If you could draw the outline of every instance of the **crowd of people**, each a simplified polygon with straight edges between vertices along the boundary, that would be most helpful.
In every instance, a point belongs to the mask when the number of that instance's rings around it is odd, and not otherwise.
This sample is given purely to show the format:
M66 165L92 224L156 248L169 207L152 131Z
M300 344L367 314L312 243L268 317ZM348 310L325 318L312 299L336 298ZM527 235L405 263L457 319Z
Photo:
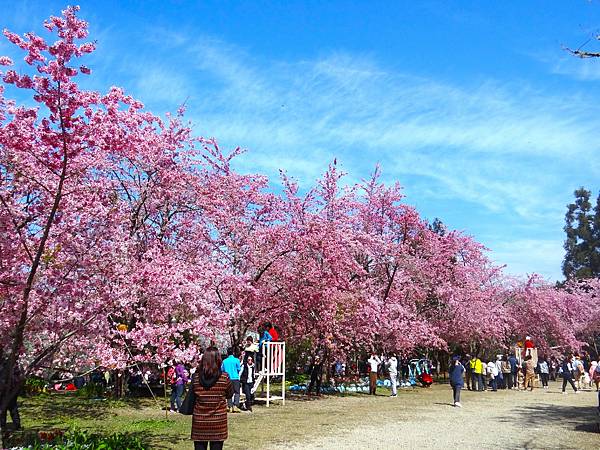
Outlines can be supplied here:
M555 357L549 358L542 356L538 358L536 363L532 354L525 350L523 358L518 359L516 355L498 355L495 360L483 361L476 355L454 355L449 366L450 381L454 394L454 406L461 407L460 392L465 386L470 391L480 392L489 390L493 392L499 389L526 390L533 391L539 379L542 389L549 389L548 380L555 381L562 377L562 393L566 394L567 383L571 386L573 391L577 393L584 389L591 389L595 385L596 391L600 391L600 355L593 361L588 354L568 354L559 359Z

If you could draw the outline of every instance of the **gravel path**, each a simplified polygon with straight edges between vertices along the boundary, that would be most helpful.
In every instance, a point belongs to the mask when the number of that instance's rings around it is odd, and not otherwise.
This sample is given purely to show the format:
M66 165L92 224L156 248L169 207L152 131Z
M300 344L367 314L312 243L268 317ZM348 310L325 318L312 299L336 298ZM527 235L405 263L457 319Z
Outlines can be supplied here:
M600 434L597 427L598 393L589 391L575 395L572 391L567 395L561 395L559 383L552 383L549 390L536 389L532 392L504 391L482 393L463 391L462 396L463 409L451 406L451 391L448 385L436 385L429 389L420 389L400 392L398 398L360 396L348 398L329 398L304 405L307 414L319 413L322 432L303 440L280 441L279 449L386 449L390 448L439 449L486 449L547 448L600 449ZM324 416L320 403L330 411Z

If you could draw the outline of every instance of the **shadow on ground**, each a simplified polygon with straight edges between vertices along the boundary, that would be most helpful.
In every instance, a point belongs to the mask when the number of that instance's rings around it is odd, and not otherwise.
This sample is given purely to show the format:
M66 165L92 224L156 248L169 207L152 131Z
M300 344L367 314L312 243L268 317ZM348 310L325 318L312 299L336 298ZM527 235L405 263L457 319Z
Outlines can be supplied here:
M526 428L534 428L538 426L544 426L553 421L560 421L561 425L576 431L597 433L598 428L597 421L598 416L597 407L593 406L574 406L564 405L532 404L534 405L518 406L514 408L514 413L509 416L504 416L499 419L501 422L514 423L521 425Z

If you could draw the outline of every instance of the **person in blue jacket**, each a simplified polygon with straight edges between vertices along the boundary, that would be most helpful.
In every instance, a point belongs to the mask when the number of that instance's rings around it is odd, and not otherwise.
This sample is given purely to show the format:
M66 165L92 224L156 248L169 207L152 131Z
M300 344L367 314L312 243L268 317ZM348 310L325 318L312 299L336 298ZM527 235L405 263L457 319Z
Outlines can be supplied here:
M265 368L263 365L263 357L262 353L263 347L264 342L270 342L274 339L269 333L267 324L259 326L259 336L260 336L258 345L257 362L258 370L262 372Z
M511 354L508 359L508 361L510 364L511 371L509 375L509 379L508 388L511 389L518 389L518 379L517 381L518 365L517 360L515 356Z
M241 366L240 361L233 348L228 348L228 357L222 361L221 371L227 373L233 387L234 394L232 398L227 399L228 407L228 412L239 412L240 392L240 376Z
M464 384L463 373L464 375L465 369L461 363L459 354L452 357L451 364L449 370L450 383L453 390L453 394L454 404L455 407L462 407L460 400L460 394Z

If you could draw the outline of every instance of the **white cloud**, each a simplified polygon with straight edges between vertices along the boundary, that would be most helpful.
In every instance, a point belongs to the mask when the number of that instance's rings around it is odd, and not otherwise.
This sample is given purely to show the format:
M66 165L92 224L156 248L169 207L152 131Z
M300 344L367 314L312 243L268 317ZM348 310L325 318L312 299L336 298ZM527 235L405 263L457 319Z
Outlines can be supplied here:
M486 244L493 249L489 254L492 260L499 264L506 264L506 272L513 275L522 276L526 274L538 273L550 281L558 281L564 278L561 272L561 266L564 255L564 250L561 242L553 240L531 239L518 239L516 240L491 242Z
M303 165L303 174L307 167L304 161L321 162L309 165L317 171L336 156L352 169L361 171L381 160L388 172L423 176L434 180L438 190L449 196L476 203L493 211L542 218L555 214L558 208L550 199L562 188L559 173L568 169L575 156L590 160L598 151L595 136L599 124L592 118L592 106L581 99L545 94L527 86L499 85L493 82L467 88L388 71L369 58L339 53L318 60L287 63L259 61L233 47L214 40L203 40L192 49L199 72L214 82L197 97L204 99L198 109L190 105L200 130L229 144L241 144L251 150L250 159L257 161L269 161L272 168L275 158L282 168L294 171L296 165Z

